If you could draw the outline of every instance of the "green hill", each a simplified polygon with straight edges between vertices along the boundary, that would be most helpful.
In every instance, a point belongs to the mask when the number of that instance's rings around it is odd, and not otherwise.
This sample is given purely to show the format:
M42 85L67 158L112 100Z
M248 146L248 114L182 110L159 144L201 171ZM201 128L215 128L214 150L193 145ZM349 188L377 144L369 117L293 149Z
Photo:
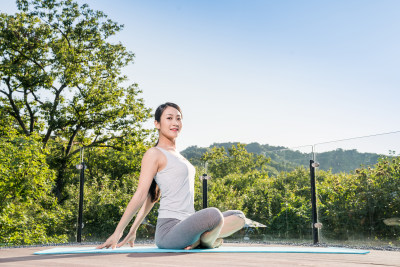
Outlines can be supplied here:
M282 171L291 171L299 166L309 167L309 163L312 158L312 154L289 149L283 146L271 146L267 144L262 145L256 142L246 145L246 150L251 153L264 155L271 158L269 169L272 175L276 174ZM354 149L350 150L336 149L336 150L320 153L317 154L315 160L320 163L319 169L324 170L330 170L334 173L345 172L349 172L361 167L362 166L368 166L376 164L380 155L373 153L361 153ZM190 146L180 153L197 166L204 164L201 159L202 155L209 149L213 147L224 147L226 151L231 147L238 144L238 142L229 142L225 143L215 143L207 147Z

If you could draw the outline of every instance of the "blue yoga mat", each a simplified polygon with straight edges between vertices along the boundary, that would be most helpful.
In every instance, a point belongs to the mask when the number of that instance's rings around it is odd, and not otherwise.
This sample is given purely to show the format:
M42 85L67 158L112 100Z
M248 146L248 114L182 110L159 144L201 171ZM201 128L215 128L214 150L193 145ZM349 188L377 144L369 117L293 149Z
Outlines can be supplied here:
M224 246L214 249L195 249L191 250L175 249L160 249L156 247L124 247L113 249L95 249L95 247L61 247L35 252L36 255L61 254L72 254L95 253L315 253L322 254L320 253L329 254L366 254L370 252L365 250L330 247L325 248L317 247L255 247L251 246L247 247L237 247Z

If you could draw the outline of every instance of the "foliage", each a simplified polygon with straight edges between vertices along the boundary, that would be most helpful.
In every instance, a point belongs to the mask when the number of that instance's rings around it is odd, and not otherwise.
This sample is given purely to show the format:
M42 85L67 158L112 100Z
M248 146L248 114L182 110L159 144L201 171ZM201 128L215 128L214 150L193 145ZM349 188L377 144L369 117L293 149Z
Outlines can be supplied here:
M46 162L45 155L42 153L41 144L36 136L27 137L14 135L10 132L6 138L0 138L0 243L13 244L26 244L56 242L64 242L68 239L65 230L65 218L71 215L67 211L63 211L57 204L55 198L50 195L51 190L55 177L54 171L50 170Z
M132 195L135 188L125 182L121 185L116 182L111 181L108 177L103 177L101 183L94 180L85 184L84 195L84 223L83 240L87 241L94 237L101 238L113 232L120 219L123 212ZM79 191L79 185L72 185L67 188L71 191L71 197L65 204L66 206L71 208L71 212L78 215L78 210L79 194L75 194ZM72 228L70 234L74 234L76 228ZM76 217L75 220L69 224L76 223Z
M138 143L136 147L132 146L122 151L117 151L113 149L97 147L84 150L86 168L85 173L84 206L84 223L83 240L98 240L103 238L113 232L121 217L129 201L137 188L141 159L147 147ZM78 182L79 172L75 170L75 182L67 187L68 193L71 197L65 202L64 207L69 210L74 214L78 214L79 190L79 184ZM157 209L153 209L153 211L147 218L151 224L155 224ZM76 221L76 217L68 223L73 226ZM71 228L70 235L74 234L75 228Z
M362 165L367 166L371 166L377 163L379 158L382 156L374 153L361 153L354 149L350 150L337 149L334 151L325 152L317 154L317 160L324 163L321 169L326 170L330 170L334 173L349 172L354 170Z
M307 152L301 152L297 150L293 150L282 146L271 146L267 144L261 145L258 143L251 143L244 146L247 152L257 155L263 155L271 159L268 165L263 166L268 169L270 175L276 176L282 171L292 171L300 166L307 168L309 168L309 161L312 157L311 152L311 145L309 148L305 147L305 151L310 150ZM354 149L350 150L337 149L335 150L326 152L318 153L317 158L321 164L320 169L325 170L330 170L334 173L349 172L361 166L371 166L377 163L380 155L373 153L361 153ZM204 148L193 146L187 148L181 153L186 157L194 164L199 165L202 163L201 158L206 151L212 149L220 149L224 148L226 152L231 146L235 146L239 143L215 143L208 148Z
M80 149L74 146L77 142L82 146L88 147L97 146L106 146L121 150L134 138L143 143L143 137L147 138L150 132L141 128L142 124L150 115L150 110L145 107L142 99L137 97L140 92L136 84L125 86L127 79L120 70L132 62L134 54L130 52L120 43L113 43L106 41L124 28L108 18L103 12L91 10L86 4L80 6L72 1L38 0L18 0L17 5L20 12L13 15L0 13L0 63L0 105L3 111L13 118L19 132L28 136L34 133L40 134L43 146L58 150L52 153L52 157L49 162L52 168L57 170L57 175L55 192L60 202L68 198L64 190L69 178L64 172L73 157Z
M209 191L209 205L217 207L222 210L238 209L243 211L250 218L268 225L268 233L277 236L283 236L302 237L311 231L304 226L310 224L309 219L310 210L307 203L309 187L308 182L308 173L304 168L300 168L288 173L281 172L275 177L268 176L268 169L264 167L269 163L269 159L262 155L256 155L247 151L244 144L239 144L233 146L226 151L224 147L214 147L203 155L202 159L208 162L209 169L213 179L210 180ZM294 220L287 220L288 216L292 216ZM295 221L294 218L300 218Z
M80 6L71 0L62 1L48 0L17 0L19 12L14 15L0 13L0 158L0 243L12 245L57 242L66 242L75 238L79 189L79 172L75 166L81 162L80 153L85 162L84 240L102 240L113 231L137 186L142 155L154 143L154 131L143 129L142 124L151 114L139 97L140 91L136 84L129 85L121 70L133 61L133 55L120 43L110 43L108 39L124 28L111 20L102 12L92 10L86 5ZM311 212L308 164L310 154L285 148L259 144L223 143L206 148L190 147L182 152L197 168L195 188L195 207L198 211L202 207L200 175L206 172L204 162L208 162L208 173L213 177L209 182L208 204L222 210L237 209L244 211L247 217L267 225L265 233L272 237L311 239ZM318 154L321 169L317 173L317 189L320 220L323 224L322 232L326 238L347 240L357 238L399 240L400 230L398 226L385 225L384 219L400 218L400 157L384 157L374 154L339 149ZM154 227L142 225L139 235L149 239L154 235ZM156 225L157 203L146 219L149 224Z
M399 236L400 232L398 228L391 226L385 225L384 220L387 219L400 217L400 199L398 196L400 192L400 157L382 157L375 166L356 169L353 173L347 173L333 174L330 172L319 172L320 181L318 185L319 191L321 221L325 224L326 232L328 238L344 239L355 238L362 236L372 239L377 238L386 238Z
M211 161L209 173L213 178L209 181L208 204L222 210L237 209L244 211L247 217L267 225L266 230L262 232L271 238L311 240L311 214L309 176L308 169L301 167L289 172L281 172L275 176L270 176L267 170L257 163L261 160L268 160L254 157L239 145L230 148L230 153L205 153ZM369 238L387 239L391 240L400 234L399 229L384 224L383 219L399 217L400 203L397 195L400 190L400 157L382 157L375 166L358 168L353 173L335 173L321 170L317 172L317 178L319 221L323 223L323 238L344 240ZM88 241L102 240L113 231L137 186L141 157L131 151L124 154L110 148L91 148L84 151L87 162L85 191L83 240ZM2 229L9 229L1 233L8 238L1 241L6 243L64 242L75 235L78 197L78 182L79 172L73 168L74 180L67 188L70 198L60 207L49 194L51 186L45 184L39 188L47 188L41 200L36 192L30 197L36 200L7 205L1 217ZM25 145L22 149L10 148L11 141L3 143L9 145L1 151L17 151L13 157L19 162L24 162L24 158L17 153L27 153L33 143L39 153L34 156L43 164L37 169L54 178L54 174L46 165L45 159L37 140L24 143L19 139L8 138L20 146ZM154 234L158 203L147 217L147 222L154 226L141 226L138 236L144 238L152 238ZM198 211L202 205L200 175L205 172L204 166L197 166L195 193L195 207ZM210 171L214 168L218 174L224 173L211 163L223 161L230 172L220 178ZM137 146L137 153L142 154L148 148ZM37 172L35 179L44 176ZM3 165L2 170L13 170ZM27 157L25 161L31 161L33 157ZM1 189L8 190L3 183ZM239 168L247 163L247 168ZM230 161L240 167L234 167ZM3 153L3 159L7 154Z
M201 160L208 163L208 167L210 171L215 177L221 178L231 173L241 173L243 174L253 170L258 169L262 170L265 165L270 161L264 155L256 155L252 153L248 153L246 149L244 144L237 143L237 146L233 146L226 151L224 147L215 147L211 148L211 150L204 153Z
M29 244L33 242L62 242L73 238L76 226L79 174L75 167L80 161L79 156L82 146L86 165L90 167L86 171L87 200L85 214L88 219L87 229L94 230L103 219L111 218L116 221L120 211L134 188L132 177L138 177L141 155L154 141L154 131L143 129L142 123L150 117L150 111L139 96L141 92L136 84L129 85L126 76L122 74L122 69L133 61L134 54L126 49L121 43L113 43L108 40L122 30L123 26L109 19L103 12L90 9L86 4L79 6L75 1L37 0L16 0L19 12L13 15L0 13L0 103L0 138L5 139L2 157L15 160L2 162L2 179L0 183L1 197L13 199L11 203L1 207L2 236L5 242ZM100 213L93 199L105 198L99 202L106 206L117 197L112 192L121 193L121 200L114 203L112 208ZM12 168L18 162L25 164L31 163L31 168ZM36 150L29 150L26 139L34 146ZM24 147L25 151L13 149L12 143L15 147ZM26 155L28 151L33 151L31 155ZM56 195L58 202L54 203Z
M212 148L203 155L203 159L209 159L209 172L214 178L209 181L208 201L210 206L216 206L222 210L237 209L244 211L247 217L267 225L265 233L274 238L282 238L311 239L311 211L309 170L303 167L298 167L291 171L281 172L270 176L267 168L261 168L253 156L244 149L243 144L237 147L232 146L230 154L226 153L225 148L221 147ZM400 233L398 228L384 224L384 219L399 218L400 202L398 196L400 189L399 171L400 167L400 157L390 157L381 157L375 165L369 166L362 166L351 173L333 173L332 170L326 171L320 169L317 173L317 185L319 216L319 221L323 223L323 237L329 239L384 239L395 240ZM233 156L241 153L243 157L239 160ZM241 168L244 164L249 168Z

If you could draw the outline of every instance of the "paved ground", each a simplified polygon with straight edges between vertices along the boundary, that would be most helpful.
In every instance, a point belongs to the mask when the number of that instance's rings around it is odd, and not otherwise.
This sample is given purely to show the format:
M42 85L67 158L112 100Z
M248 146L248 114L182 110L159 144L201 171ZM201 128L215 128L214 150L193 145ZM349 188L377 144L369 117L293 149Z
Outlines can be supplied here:
M54 266L58 267L67 266L199 266L203 267L226 266L336 266L400 266L400 251L385 251L371 250L371 253L364 255L321 254L257 253L159 253L152 254L146 253L139 254L135 253L129 254L83 254L61 255L32 255L36 251L53 248L54 247L31 247L27 248L13 248L0 250L0 266ZM223 246L250 246L250 244L226 244Z

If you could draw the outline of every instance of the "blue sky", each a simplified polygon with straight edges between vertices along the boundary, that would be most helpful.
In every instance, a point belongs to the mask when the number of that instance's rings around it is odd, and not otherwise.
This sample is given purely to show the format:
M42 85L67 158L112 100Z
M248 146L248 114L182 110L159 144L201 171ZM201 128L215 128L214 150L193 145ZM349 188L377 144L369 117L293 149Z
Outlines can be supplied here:
M146 104L154 109L160 104L170 100L182 106L184 118L184 127L178 142L179 151L191 145L208 146L215 142L239 141L292 147L346 138L400 130L400 89L400 15L400 0L292 1L220 0L184 1L166 0L126 1L86 0L79 3L88 3L91 8L104 11L112 19L126 26L112 41L120 41L136 54L135 63L124 70L130 80L139 84ZM16 11L14 0L2 0L1 11L11 13ZM399 148L399 134L389 141ZM151 128L152 122L145 125Z

